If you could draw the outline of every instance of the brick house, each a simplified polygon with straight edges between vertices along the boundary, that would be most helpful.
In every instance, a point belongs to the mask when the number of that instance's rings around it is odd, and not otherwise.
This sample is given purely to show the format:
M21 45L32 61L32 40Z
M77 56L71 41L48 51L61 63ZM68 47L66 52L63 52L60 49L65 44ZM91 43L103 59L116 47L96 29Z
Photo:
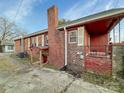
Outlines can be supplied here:
M124 9L113 9L105 11L95 14L85 17L66 23L62 25L58 25L58 10L56 6L54 6L48 9L48 29L46 29L27 35L22 38L19 38L15 40L15 52L17 53L25 51L26 51L30 54L31 52L35 57L40 58L40 61L44 62L48 61L50 65L51 64L61 68L67 65L72 63L74 64L78 63L83 66L86 70L96 72L94 73L111 74L112 70L112 44L110 43L109 34L112 29L119 23L124 16ZM42 56L39 55L42 54Z

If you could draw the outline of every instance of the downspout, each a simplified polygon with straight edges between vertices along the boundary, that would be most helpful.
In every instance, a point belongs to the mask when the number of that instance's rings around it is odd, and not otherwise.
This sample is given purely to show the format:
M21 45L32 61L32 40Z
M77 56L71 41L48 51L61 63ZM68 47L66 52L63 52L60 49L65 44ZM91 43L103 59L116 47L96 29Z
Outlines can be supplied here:
M15 46L16 48L15 43L15 39L14 41L14 53L16 53L16 51Z
M25 37L21 36L21 52L24 52L24 38Z
M120 27L120 21L121 21L119 17L119 43L121 43L121 38Z
M64 54L65 60L64 66L67 66L67 31L66 27L64 27L65 35L65 46L64 50L65 48L64 52L65 50L65 56Z

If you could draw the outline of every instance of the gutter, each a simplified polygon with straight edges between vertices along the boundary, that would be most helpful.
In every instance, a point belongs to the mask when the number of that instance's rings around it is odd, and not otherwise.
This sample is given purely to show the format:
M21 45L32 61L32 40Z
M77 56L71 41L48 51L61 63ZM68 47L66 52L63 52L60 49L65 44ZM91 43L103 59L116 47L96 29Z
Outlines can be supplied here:
M64 27L65 35L65 53L64 58L65 56L65 61L64 66L67 66L67 31L66 27Z

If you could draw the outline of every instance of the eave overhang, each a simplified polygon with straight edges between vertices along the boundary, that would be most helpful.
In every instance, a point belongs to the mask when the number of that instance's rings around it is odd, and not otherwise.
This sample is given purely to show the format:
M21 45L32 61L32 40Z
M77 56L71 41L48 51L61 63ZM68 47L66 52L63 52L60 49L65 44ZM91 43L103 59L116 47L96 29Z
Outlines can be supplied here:
M60 26L59 25L57 29L61 30L59 31L63 30L64 26L65 27L69 28L82 25L91 23L96 21L103 20L109 18L107 19L112 18L116 18L114 17L118 18L116 17L120 18L118 17L122 18L124 15L124 8L120 8L116 9L113 9L105 11L98 13L85 17L72 21L68 23L64 24Z

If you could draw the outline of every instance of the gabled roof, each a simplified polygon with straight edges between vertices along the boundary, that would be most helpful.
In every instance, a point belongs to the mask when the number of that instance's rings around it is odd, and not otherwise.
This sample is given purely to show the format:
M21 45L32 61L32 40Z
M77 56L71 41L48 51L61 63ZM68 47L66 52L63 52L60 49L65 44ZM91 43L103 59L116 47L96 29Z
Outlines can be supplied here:
M71 26L82 23L86 23L92 21L104 18L113 16L121 14L124 14L124 8L115 8L117 9L113 9L104 11L94 14L84 17L81 18L67 23L59 26L58 29L62 29L60 28Z
M27 35L23 37L26 37L24 38L28 37L33 36L47 32L48 32L48 29L45 29L38 31Z
M70 22L64 24L57 27L57 29L61 29L65 27L68 27L73 26L79 24L81 24L93 21L105 18L119 15L123 14L124 16L124 8L115 8L117 9L113 9L104 11L94 14L84 17L80 18L81 19L74 20ZM24 38L36 35L44 33L48 31L48 29L43 29L45 30L42 30L29 34L25 36L24 37Z
M37 35L47 32L48 32L48 29L42 29L44 30L37 31L33 33L31 33L29 34L24 36L20 36L14 39L15 40L21 39L22 37L25 38Z

